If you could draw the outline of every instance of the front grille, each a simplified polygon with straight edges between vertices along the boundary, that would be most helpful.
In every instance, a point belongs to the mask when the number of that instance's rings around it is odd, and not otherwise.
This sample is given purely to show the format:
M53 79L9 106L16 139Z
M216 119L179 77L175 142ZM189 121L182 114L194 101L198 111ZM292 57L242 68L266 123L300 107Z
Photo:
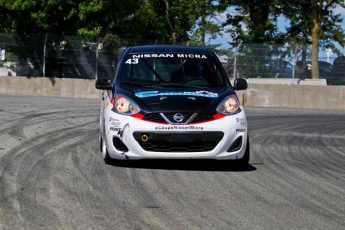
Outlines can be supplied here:
M148 132L144 133L140 132L134 132L133 135L135 139L140 145L144 150L154 152L205 152L212 151L221 140L224 136L223 132L173 132L165 134L165 133Z
M149 113L145 115L143 119L144 120L153 122L162 123L167 123L162 116L158 113Z
M153 122L159 123L163 123L168 124L168 122L162 117L160 113L149 113L144 116L143 120ZM214 120L212 114L206 113L198 113L196 116L189 124L205 122ZM173 118L176 113L163 113L166 118L171 122L169 123L177 123ZM183 123L184 122L185 122L189 119L195 114L193 113L181 113L184 117Z

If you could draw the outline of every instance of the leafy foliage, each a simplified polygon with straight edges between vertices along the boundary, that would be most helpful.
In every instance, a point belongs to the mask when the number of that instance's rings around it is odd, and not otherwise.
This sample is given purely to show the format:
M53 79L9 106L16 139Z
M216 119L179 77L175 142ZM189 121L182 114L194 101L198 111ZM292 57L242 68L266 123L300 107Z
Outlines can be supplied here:
M257 70L253 67L252 71L259 71L262 65L273 56L294 55L298 52L303 61L310 57L313 59L313 67L317 68L318 50L330 48L336 53L340 53L335 43L345 47L345 33L341 26L342 18L334 13L335 6L344 6L342 0L255 0L156 0L74 0L0 0L0 28L2 32L25 36L37 35L43 38L46 34L58 36L76 36L88 38L104 38L104 49L115 50L120 46L132 44L163 43L177 43L206 46L223 53L219 45L210 45L206 38L214 39L226 33L230 35L231 39L229 43L235 47L239 44L260 44L265 47L258 49L251 47L246 51L246 55L255 66L259 66ZM286 17L290 22L285 31L280 31L277 26L278 20L282 16ZM236 8L236 14L227 13L225 21L216 21L217 16L225 13L228 7ZM318 78L318 73L313 71L313 77ZM306 50L308 45L312 46L311 50ZM294 47L304 47L299 49Z
M303 63L305 63L306 59L311 57L313 66L312 73L312 78L318 78L318 53L320 48L323 49L330 48L340 56L340 52L334 43L337 43L344 48L344 42L345 36L344 31L341 26L342 18L338 15L334 14L334 8L343 1L335 0L292 0L287 2L283 2L282 5L283 12L286 17L290 19L290 25L287 29L287 41L291 44L299 45L304 48L301 51L301 58ZM307 44L311 45L311 50L307 52ZM305 72L305 64L303 64L303 72Z
M231 25L231 29L227 30L228 33L230 33L235 43L257 43L280 44L284 42L282 34L278 31L277 26L277 19L280 14L280 5L278 0L259 0L255 1L247 0L229 0L228 3L231 6L235 6L237 14L227 14L227 20L222 26Z

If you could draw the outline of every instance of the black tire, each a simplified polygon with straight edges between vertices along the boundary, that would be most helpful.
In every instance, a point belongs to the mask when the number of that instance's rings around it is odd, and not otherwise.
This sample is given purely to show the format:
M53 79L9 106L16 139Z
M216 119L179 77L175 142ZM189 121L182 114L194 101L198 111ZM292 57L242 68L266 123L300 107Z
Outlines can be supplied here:
M237 160L236 161L236 166L240 169L244 169L248 166L250 158L250 148L249 137L247 137L247 141L246 150L244 155L241 159Z
M109 156L107 149L106 152L104 159L105 164L109 165L113 165L115 160Z
M109 165L113 165L115 160L116 159L111 158L109 155L107 148L105 146L105 153L106 151L104 158L103 157L105 164ZM101 135L100 137L100 149L102 153L103 151L103 139Z
M101 133L99 135L99 148L102 153L102 151L103 139Z

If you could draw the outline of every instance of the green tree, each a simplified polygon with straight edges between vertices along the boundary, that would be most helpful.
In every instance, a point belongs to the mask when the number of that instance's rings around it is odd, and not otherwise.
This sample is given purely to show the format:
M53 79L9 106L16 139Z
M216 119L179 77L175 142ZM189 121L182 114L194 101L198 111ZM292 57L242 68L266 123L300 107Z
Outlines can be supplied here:
M319 49L331 48L336 54L340 52L336 47L335 42L344 47L344 41L345 35L341 25L342 20L339 14L338 15L334 14L334 9L336 6L340 6L341 1L335 0L311 0L292 0L288 2L282 2L283 13L290 21L290 25L287 29L287 41L298 45L302 47L302 65L304 71L307 52L307 47L311 45L312 74L312 78L319 78L318 61L318 57Z
M201 16L200 9L200 1L196 0L187 1L183 0L147 0L135 11L132 16L127 19L126 22L130 29L127 37L139 39L145 42L160 41L172 43L186 43L189 39L188 31L192 29L196 22Z
M255 1L249 0L227 0L227 4L235 9L236 13L235 14L227 13L227 19L223 24L223 26L230 26L230 29L224 31L230 34L231 40L230 45L237 47L240 43L239 58L237 66L241 66L243 72L249 71L255 76L271 76L270 74L263 71L265 65L271 62L271 57L274 56L281 52L281 46L285 40L282 32L279 31L277 26L278 16L280 15L281 11L278 0L259 0Z
M188 36L187 32L193 27L196 21L200 15L198 10L199 6L199 0L192 0L188 1L182 0L150 0L148 0L152 2L153 9L154 8L158 18L163 22L163 27L164 27L163 31L167 31L169 35L169 40L173 43L180 42L184 42L188 41Z
M330 22L339 21L339 17L333 15L333 9L337 6L335 5L341 1L337 0L312 0L312 7L311 18L312 24L311 28L312 44L312 67L313 65L312 72L312 78L319 78L318 61L318 54L319 50L320 38L325 38L326 33L322 32L322 29L325 29L333 24L333 28L337 26L336 30L340 31L340 27ZM331 33L335 35L332 40L338 40L343 47L344 45L344 35L339 33ZM331 31L327 29L326 31Z
M76 30L75 31L76 24L79 20L76 8L79 4L66 1L56 1L40 0L36 1L28 0L0 0L0 7L6 9L5 15L8 17L1 23L5 27L5 31L10 33L23 35L34 34L43 34L48 33L64 35L65 34L69 34L74 35Z
M307 70L306 67L306 59L308 54L307 50L308 48L308 44L311 44L311 39L310 34L308 30L310 22L310 14L304 16L305 8L310 9L310 3L302 4L298 6L285 1L283 2L284 14L290 21L290 26L286 28L286 41L288 44L292 44L296 47L301 47L302 52L301 56L302 66L301 65L303 74L305 74Z
M202 0L204 1L199 1L198 11L200 16L197 22L194 27L195 27L193 32L192 35L196 44L205 45L206 41L206 35L209 34L211 38L212 39L216 39L218 35L222 35L222 30L221 26L219 22L217 22L217 16L221 13L225 11L227 7L227 3L221 0L216 1L212 0Z
M128 0L124 1L120 0L109 0L105 1L93 0L89 0L79 4L79 8L80 12L79 17L82 24L79 28L77 35L88 36L104 36L107 34L113 34L118 36L122 38L126 38L130 37L134 33L131 33L132 30L130 22L133 17L133 12L135 12L147 1L143 0Z
M126 33L126 26L123 22L142 4L143 0L126 0L128 1L114 0L102 1L96 0L75 0L77 1L61 0L54 1L48 0L39 0L35 1L29 0L0 0L0 9L5 20L0 23L5 32L17 34L47 34L91 37L104 36L109 33L119 34L120 36Z
M234 43L245 43L254 44L252 43L260 44L264 43L273 44L281 44L284 40L282 33L280 33L277 27L277 21L280 14L280 9L278 0L259 0L255 1L249 0L228 0L228 6L233 6L238 13L236 14L227 14L227 21L222 25L231 25L231 29L227 30L226 32L230 33Z
M170 35L165 23L166 19L164 15L160 14L160 13L155 7L154 2L149 0L144 2L136 11L134 11L132 16L127 18L124 23L127 25L126 34L121 37L129 39L134 39L137 41L141 41L145 43L155 42L157 40L161 41L169 40Z

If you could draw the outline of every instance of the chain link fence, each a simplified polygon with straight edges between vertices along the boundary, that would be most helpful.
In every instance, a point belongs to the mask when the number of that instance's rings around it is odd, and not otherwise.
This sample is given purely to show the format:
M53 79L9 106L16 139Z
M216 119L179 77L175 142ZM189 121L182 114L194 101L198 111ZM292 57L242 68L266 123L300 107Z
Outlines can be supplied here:
M251 78L292 78L305 79L312 78L312 72L313 68L311 60L311 47L299 45L292 47L285 45L246 44L233 44L228 60L224 65L227 72L230 77ZM318 65L319 79L326 79L328 85L345 85L345 57L334 55L328 50L320 50L319 53Z
M43 36L21 36L4 34L0 34L0 48L2 52L2 57L0 63L0 75L11 76L44 77L73 78L94 79L98 77L105 77L111 75L114 63L119 54L119 47L112 46L104 47L104 39L96 39L72 37L65 36L59 37L49 35Z
M58 78L76 78L91 79L107 77L111 76L114 67L124 47L132 45L139 45L148 44L148 42L143 42L123 40L115 36L110 36L96 39L65 36L61 37L49 35L41 36L23 36L4 34L0 34L0 48L1 52L0 71L1 76L53 77ZM310 47L297 46L291 47L284 45L246 44L224 44L227 48L217 48L213 47L214 51L218 54L230 78L234 77L247 78L311 78L312 65L310 59ZM319 51L319 78L326 78L329 85L345 85L345 58L334 55L331 56L329 52L323 51ZM155 41L149 44L159 44ZM303 62L302 56L306 57Z

